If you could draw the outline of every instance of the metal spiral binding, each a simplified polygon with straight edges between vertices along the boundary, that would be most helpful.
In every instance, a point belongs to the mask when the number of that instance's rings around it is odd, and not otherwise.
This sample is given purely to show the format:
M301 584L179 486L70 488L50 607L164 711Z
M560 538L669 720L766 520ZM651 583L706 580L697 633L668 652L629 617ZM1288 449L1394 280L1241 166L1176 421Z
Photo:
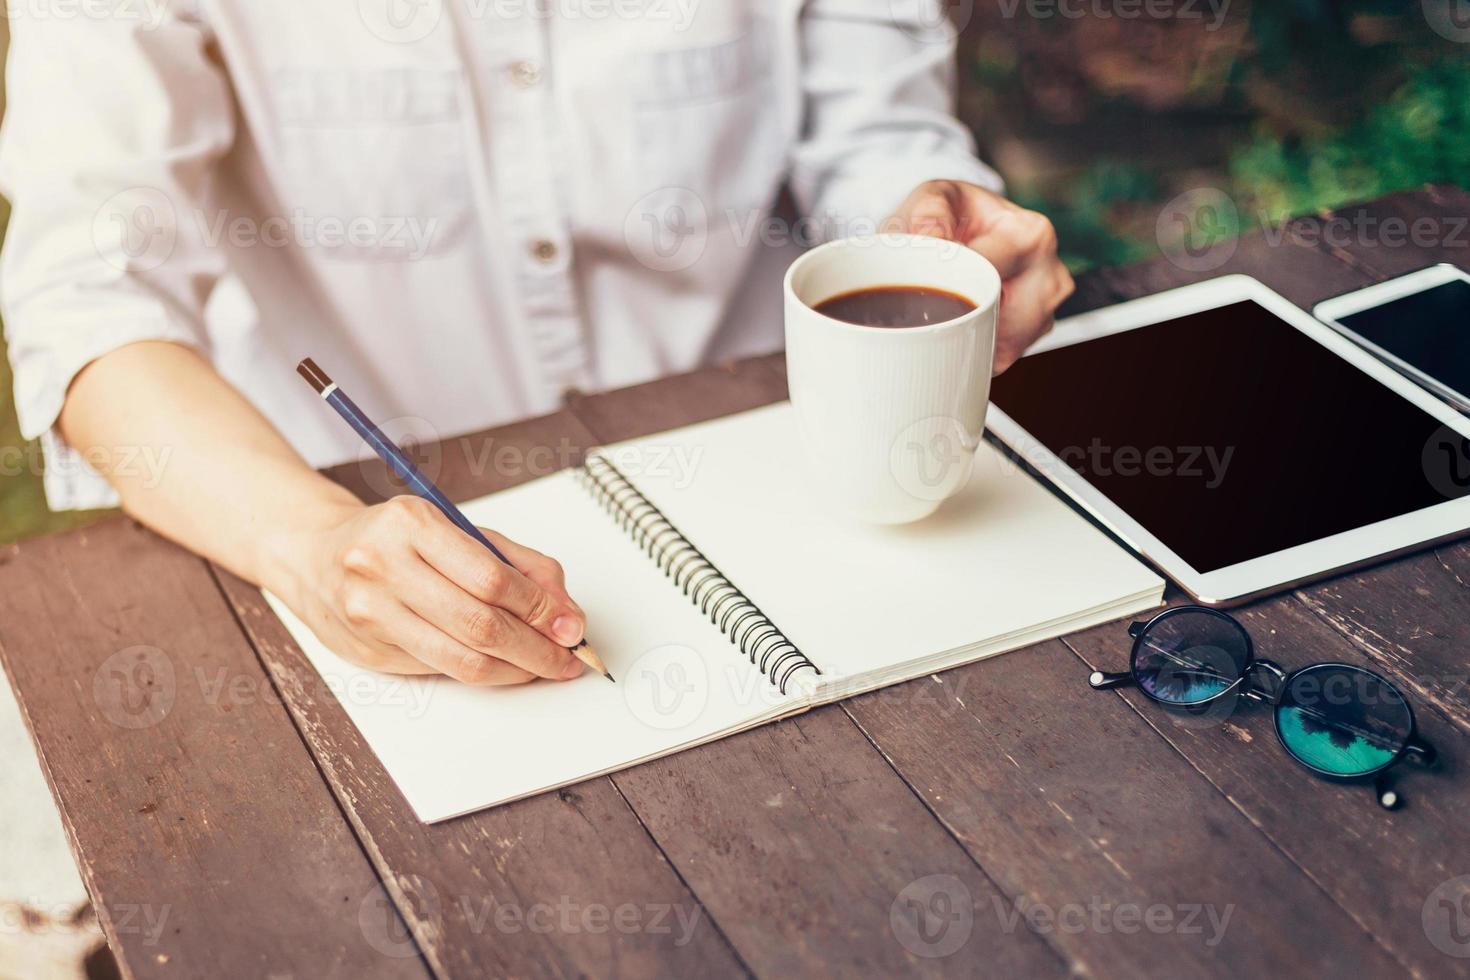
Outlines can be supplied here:
M787 681L796 670L807 667L820 674L820 670L776 627L774 623L665 517L606 457L592 452L579 470L580 477L594 496L665 573L736 646L784 694Z

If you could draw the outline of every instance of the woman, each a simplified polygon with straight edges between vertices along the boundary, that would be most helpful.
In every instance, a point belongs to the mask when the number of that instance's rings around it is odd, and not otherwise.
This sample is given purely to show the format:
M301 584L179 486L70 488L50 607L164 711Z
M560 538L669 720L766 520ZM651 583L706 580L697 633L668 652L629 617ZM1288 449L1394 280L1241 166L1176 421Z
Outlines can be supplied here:
M15 204L0 280L22 432L45 441L48 495L54 508L120 504L147 525L282 597L333 649L384 671L446 674L475 685L574 677L584 620L554 560L488 531L517 567L508 570L424 503L407 497L368 507L312 469L356 456L354 438L293 376L294 363L310 353L380 415L415 420L418 435L452 434L555 408L566 390L618 386L779 345L779 246L888 226L958 240L986 254L1006 280L997 370L1043 332L1071 286L1048 221L1008 203L950 110L954 37L937 2L918 0L361 0L356 6L275 0L120 3L102 16L14 18L9 113L0 136L0 186ZM783 184L801 213L795 229L768 220ZM767 313L736 305L759 296Z

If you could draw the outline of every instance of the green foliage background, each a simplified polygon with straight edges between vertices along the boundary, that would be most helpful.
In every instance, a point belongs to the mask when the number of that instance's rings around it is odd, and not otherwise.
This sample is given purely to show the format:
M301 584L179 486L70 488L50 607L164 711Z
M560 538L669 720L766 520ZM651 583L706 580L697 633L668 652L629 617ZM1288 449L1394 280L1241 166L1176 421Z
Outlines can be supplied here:
M1238 217L1253 227L1430 183L1466 184L1470 177L1470 61L1439 60L1409 67L1407 78L1383 103L1370 107L1363 118L1314 137L1284 137L1263 129L1225 160L1216 184L1237 203ZM1095 162L1063 188L1044 191L1022 186L1015 195L1025 204L1048 214L1056 224L1067 262L1075 270L1139 260L1158 253L1150 222L1158 204L1174 192L1157 171L1123 159ZM1217 236L1232 236L1242 230L1234 223L1211 229ZM1135 214L1148 220L1130 221Z
M1232 115L1254 120L1238 145L1204 168L1159 167L1144 147L1091 160L1062 181L1011 181L1014 197L1052 217L1067 261L1076 270L1143 259L1158 253L1154 224L1160 205L1178 192L1206 183L1227 193L1237 205L1239 219L1251 227L1435 182L1470 184L1470 43L1457 43L1432 32L1420 4L1369 0L1285 0L1250 4L1248 42L1230 71L1230 82L1214 110L1223 119ZM1000 90L1019 81L979 59L969 66L973 83ZM1209 230L1223 237L1242 230L1236 224Z
M1322 138L1290 142L1263 133L1232 156L1229 173L1240 194L1274 220L1430 182L1463 183L1470 174L1470 57L1453 60L1441 59L1411 67L1406 81L1383 103L1372 107L1363 119Z

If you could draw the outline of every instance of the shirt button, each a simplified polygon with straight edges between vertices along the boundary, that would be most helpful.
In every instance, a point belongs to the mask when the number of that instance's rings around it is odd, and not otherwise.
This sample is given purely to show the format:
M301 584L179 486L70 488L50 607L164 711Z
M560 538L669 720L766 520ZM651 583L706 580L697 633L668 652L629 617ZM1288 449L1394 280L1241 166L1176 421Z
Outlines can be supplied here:
M537 84L541 77L541 68L533 61L521 60L512 63L509 67L509 74L513 83L522 88L528 88Z
M539 262L546 263L552 262L557 258L558 250L554 242L543 239L534 242L531 248L531 253Z

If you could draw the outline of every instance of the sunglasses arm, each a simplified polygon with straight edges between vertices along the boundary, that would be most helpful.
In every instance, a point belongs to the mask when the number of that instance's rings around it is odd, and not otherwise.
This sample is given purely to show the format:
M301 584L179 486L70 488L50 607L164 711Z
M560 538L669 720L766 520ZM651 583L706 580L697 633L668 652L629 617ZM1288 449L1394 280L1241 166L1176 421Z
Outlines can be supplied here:
M1096 670L1089 675L1089 685L1096 690L1104 690L1133 685L1133 680L1131 672L1108 672ZM1136 640L1148 624L1139 620L1130 624L1128 628L1128 634Z
M1416 733L1408 742L1405 747L1406 753L1418 763L1428 768L1436 766L1438 759L1438 754L1436 749Z
M1103 690L1132 685L1133 680L1131 673L1127 672L1115 672L1093 671L1089 676L1089 685L1096 690Z
M1386 772L1379 775L1374 784L1374 790L1380 806L1387 810L1397 810L1403 803L1403 797L1394 787L1391 773ZM1434 768L1438 761L1438 754L1436 749L1416 733L1404 747L1407 756L1426 768Z

